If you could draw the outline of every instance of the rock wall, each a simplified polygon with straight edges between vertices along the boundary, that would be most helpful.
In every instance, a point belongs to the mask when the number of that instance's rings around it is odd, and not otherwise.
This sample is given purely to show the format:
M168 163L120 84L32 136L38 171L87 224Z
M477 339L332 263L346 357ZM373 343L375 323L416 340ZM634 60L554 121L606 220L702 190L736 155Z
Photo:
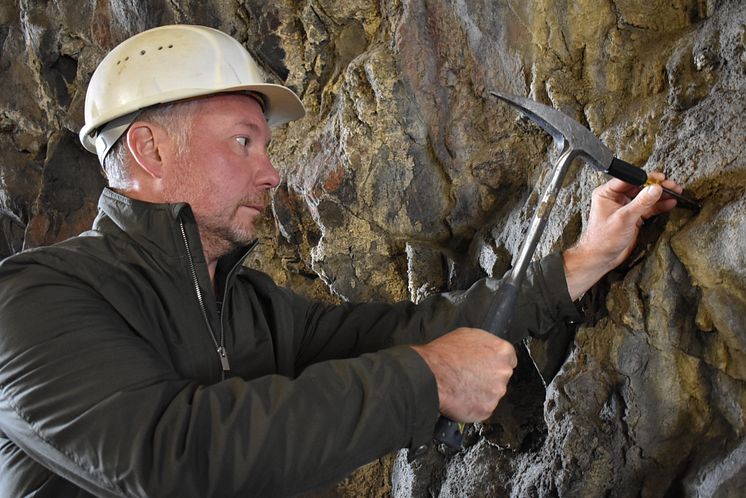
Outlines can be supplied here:
M436 447L411 463L404 452L374 463L318 496L613 496L737 497L746 486L746 162L744 155L746 83L746 4L738 0L493 0L277 0L271 1L20 0L0 4L0 258L24 248L52 243L84 230L91 221L103 181L94 158L77 143L85 89L94 67L107 51L134 32L165 23L197 23L218 27L246 43L273 80L295 87L309 111L307 118L275 131L271 155L284 176L261 234L264 243L252 262L285 284L323 300L418 300L435 291L463 288L481 276L503 274L511 265L555 155L548 135L488 95L494 89L525 95L562 110L590 128L621 158L672 177L704 205L699 214L679 209L644 226L638 251L583 298L587 319L578 329L560 373L545 387L521 347L522 360L509 396L490 422L468 427L466 448L458 452ZM562 191L536 255L569 247L582 230L592 189L605 179L578 160ZM542 345L527 345L537 354Z

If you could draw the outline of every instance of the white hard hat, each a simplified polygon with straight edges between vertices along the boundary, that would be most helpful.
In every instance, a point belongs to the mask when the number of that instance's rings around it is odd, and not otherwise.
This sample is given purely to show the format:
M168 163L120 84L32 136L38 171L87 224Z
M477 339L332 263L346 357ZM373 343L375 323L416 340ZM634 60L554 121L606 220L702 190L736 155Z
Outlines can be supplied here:
M85 123L79 134L82 144L88 151L97 153L101 163L111 147L126 131L140 110L158 104L223 92L245 91L261 95L268 125L275 126L303 117L305 113L302 103L293 91L283 86L265 83L257 64L245 48L234 38L216 29L193 25L170 25L147 30L126 40L113 49L101 62L93 74L88 87L85 104Z

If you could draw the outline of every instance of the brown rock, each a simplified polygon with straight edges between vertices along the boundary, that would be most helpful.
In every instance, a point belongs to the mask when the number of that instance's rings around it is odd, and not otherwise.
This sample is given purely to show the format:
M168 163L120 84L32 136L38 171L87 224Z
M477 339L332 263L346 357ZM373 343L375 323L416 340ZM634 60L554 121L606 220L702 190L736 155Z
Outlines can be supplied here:
M584 300L589 321L580 327L570 356L544 395L534 384L525 391L533 403L514 403L493 426L471 427L463 452L432 449L421 460L409 463L403 453L372 464L321 496L738 496L746 483L746 311L744 109L746 98L746 5L737 0L616 1L612 2L545 0L534 2L320 0L135 2L5 2L0 8L0 242L0 255L70 237L90 224L102 183L96 158L81 149L75 136L81 123L85 84L99 60L118 42L145 28L173 22L201 23L223 29L247 44L273 80L296 88L309 112L306 118L274 132L271 154L283 177L260 235L263 243L250 262L283 283L322 300L419 298L436 291L463 288L482 275L502 275L518 250L555 153L546 133L487 95L492 88L519 93L556 107L583 122L622 158L673 177L704 205L700 214L680 210L644 226L640 247L628 262L601 282ZM578 161L569 174L536 255L542 255L571 246L583 227L592 190L605 179Z

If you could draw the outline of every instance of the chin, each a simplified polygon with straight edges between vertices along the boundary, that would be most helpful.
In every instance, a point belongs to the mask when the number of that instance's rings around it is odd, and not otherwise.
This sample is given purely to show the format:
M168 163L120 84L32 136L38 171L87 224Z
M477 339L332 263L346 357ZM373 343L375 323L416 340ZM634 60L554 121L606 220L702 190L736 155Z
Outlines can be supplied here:
M244 246L249 244L256 239L256 234L253 225L249 227L243 227L239 229L234 230L232 240L235 246Z

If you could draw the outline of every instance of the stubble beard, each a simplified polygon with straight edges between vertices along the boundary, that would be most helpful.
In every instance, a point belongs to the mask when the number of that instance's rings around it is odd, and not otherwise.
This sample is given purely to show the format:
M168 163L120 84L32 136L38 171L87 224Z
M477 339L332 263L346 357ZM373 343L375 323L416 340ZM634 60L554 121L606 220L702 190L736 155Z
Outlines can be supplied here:
M250 243L255 239L256 222L262 214L258 214L252 221L240 222L238 212L242 206L262 206L262 213L269 202L269 191L263 190L258 192L247 195L234 206L223 209L219 212L202 213L195 211L193 206L193 214L198 227L203 250L208 260L216 259ZM186 169L182 173L182 181L177 184L169 186L165 193L168 202L189 202L190 195L185 192L200 192L201 196L208 198L219 198L222 193L213 187L204 192L205 186L192 180L196 176L191 174L195 166L188 158L188 154L184 153L179 157Z
M256 224L262 213L256 215L252 220L248 221L239 218L238 212L242 206L267 206L269 195L268 191L263 192L245 197L230 211L212 215L199 215L195 213L195 217L200 233L205 252L213 257L217 258L249 244L256 239Z

